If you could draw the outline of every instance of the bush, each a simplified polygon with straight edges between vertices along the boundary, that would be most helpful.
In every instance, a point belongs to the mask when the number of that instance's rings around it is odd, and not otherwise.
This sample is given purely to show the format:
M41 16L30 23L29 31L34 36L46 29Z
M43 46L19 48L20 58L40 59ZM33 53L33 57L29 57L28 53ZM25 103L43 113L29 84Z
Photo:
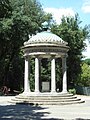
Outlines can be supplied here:
M90 66L88 64L84 63L83 63L81 67L82 69L82 71L77 81L77 85L82 86L90 87L88 86L90 86Z
M69 89L69 93L75 95L76 93L76 89L74 87L73 89Z

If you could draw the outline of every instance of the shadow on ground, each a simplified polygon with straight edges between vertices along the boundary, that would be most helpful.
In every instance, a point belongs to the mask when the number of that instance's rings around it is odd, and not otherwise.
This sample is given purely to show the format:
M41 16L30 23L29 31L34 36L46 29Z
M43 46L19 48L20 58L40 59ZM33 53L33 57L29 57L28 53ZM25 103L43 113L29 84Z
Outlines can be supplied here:
M26 105L22 105L16 104L18 105L12 105L0 106L0 120L41 120L39 119L46 120L63 120L61 119L50 118L48 119L49 118L46 119L41 118L47 116L51 113L47 112L43 112L42 110L42 112L39 110L48 109L40 106Z

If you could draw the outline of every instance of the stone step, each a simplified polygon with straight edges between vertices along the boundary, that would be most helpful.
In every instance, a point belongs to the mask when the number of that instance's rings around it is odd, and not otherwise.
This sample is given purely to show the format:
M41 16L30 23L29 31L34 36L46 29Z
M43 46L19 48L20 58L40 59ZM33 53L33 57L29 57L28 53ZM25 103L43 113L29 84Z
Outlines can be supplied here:
M17 96L28 97L68 97L73 96L73 94L65 93L67 94L63 93L65 94L58 94L60 93L55 94L45 93L37 94L31 93L33 94L27 94L29 95L24 94L20 94Z
M70 98L74 98L76 97L72 94L58 94L54 95L50 94L39 94L41 95L35 94L37 95L32 94L28 95L24 94L18 94L20 95L16 96L16 98L23 98L28 99L33 98L31 99L35 98L36 100L36 98L40 99L38 98L43 99L53 99L51 98L56 99L56 98L59 99L63 99L64 98L65 99Z
M21 96L23 97L19 96L16 96L15 99L17 99L21 100L19 99L24 100L39 100L37 101L43 100L47 101L48 100L60 100L58 101L63 100L73 100L78 98L76 96L66 97L58 97L60 96L56 97L58 96L45 97L41 97L37 96L38 97L30 96L32 97L28 96L30 97Z
M16 99L12 99L13 101L18 102L18 101L23 102L31 102L31 103L35 102L39 103L37 102L63 102L76 101L80 101L82 99L69 99L63 100L65 99L61 100L52 100L54 99L48 100L28 100Z
M17 97L16 95L14 99L10 99L12 100L8 102L14 103L23 104L32 104L45 105L45 104L48 105L61 105L72 104L81 103L85 102L80 100L82 99L78 99L76 96L70 95L65 95L65 97L63 96L28 96L18 95Z
M68 99L73 99L78 98L76 96L72 96L68 97L69 96L65 97L53 96L49 97L47 96L43 97L39 96L38 97L30 96L32 97L28 96L29 97L23 96L17 96L14 98L20 99L24 99L22 100L26 99L31 100L37 100L35 99L40 100L52 100L50 99L57 100L55 99L59 100Z
M63 102L59 101L55 102L57 101L51 101L45 102L47 101L42 101L36 102L38 101L31 101L33 102L29 101L11 101L11 103L18 104L24 104L37 105L63 105L76 104L84 103L86 101L77 100L79 101L61 101ZM10 101L9 100L9 102L10 102Z

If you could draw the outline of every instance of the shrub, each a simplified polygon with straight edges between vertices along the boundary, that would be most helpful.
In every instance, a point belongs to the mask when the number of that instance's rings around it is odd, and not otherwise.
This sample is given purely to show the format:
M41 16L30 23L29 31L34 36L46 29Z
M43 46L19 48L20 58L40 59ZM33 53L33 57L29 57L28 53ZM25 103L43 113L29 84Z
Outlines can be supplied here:
M69 89L69 93L75 95L76 93L76 89L74 87L73 89Z

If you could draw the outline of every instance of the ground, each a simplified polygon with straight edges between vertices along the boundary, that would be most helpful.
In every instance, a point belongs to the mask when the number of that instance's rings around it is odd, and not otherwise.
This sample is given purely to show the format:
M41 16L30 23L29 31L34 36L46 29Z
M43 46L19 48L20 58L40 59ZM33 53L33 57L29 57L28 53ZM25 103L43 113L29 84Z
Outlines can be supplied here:
M44 119L49 120L90 120L90 96L88 96L78 95L78 98L82 98L80 99L85 100L85 103L70 105L43 105L39 106L25 105L13 104L9 103L10 99L14 98L14 96L0 96L0 120L41 120L39 119L46 120Z

